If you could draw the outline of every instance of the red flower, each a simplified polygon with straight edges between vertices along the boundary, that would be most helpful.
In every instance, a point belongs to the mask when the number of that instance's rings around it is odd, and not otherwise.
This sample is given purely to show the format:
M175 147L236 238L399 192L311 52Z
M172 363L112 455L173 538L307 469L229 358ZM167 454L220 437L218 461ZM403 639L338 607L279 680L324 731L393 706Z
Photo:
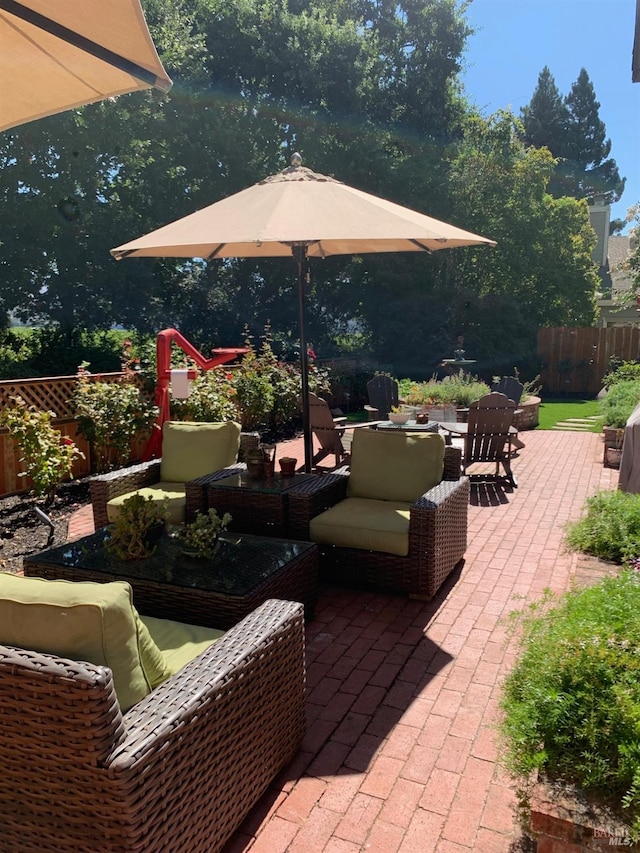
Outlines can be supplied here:
M227 373L226 376L227 381L231 381L233 378L233 374L229 373Z
M313 349L309 348L308 351L308 356L311 358L316 359L317 357Z
M64 444L68 446L69 446L74 444L73 440L66 436L62 438Z

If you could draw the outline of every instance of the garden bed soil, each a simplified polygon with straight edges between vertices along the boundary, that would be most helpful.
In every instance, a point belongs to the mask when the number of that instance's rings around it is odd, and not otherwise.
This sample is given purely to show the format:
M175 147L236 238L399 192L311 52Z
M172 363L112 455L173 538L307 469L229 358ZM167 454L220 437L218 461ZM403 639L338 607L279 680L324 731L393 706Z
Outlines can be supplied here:
M67 540L68 522L70 516L89 502L88 478L63 484L58 490L55 500L49 507L45 507L41 501L36 501L31 493L0 497L0 571L16 573L22 570L23 558L27 555L39 552L50 546L63 544ZM51 522L52 528L36 511L36 507L42 510Z

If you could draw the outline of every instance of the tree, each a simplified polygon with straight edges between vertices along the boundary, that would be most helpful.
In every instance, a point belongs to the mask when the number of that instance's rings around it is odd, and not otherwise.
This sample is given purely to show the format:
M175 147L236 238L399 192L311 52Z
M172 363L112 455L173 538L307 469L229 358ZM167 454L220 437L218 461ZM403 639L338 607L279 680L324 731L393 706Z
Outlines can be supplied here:
M606 128L599 116L600 103L596 99L594 88L585 69L581 70L568 95L562 99L549 69L546 65L540 74L530 103L521 110L527 144L537 147L547 147L558 161L548 190L555 196L569 195L574 197L591 199L595 196L603 196L607 202L618 201L624 189L625 179L621 178L615 160L609 158L611 142L606 136Z

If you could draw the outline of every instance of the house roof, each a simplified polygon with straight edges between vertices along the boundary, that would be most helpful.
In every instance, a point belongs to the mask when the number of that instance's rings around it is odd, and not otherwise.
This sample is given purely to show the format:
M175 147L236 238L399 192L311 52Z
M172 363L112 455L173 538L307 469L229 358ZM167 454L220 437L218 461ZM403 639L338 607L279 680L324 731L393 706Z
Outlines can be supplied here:
M618 267L628 259L630 254L630 236L618 235L620 236L609 236L608 243L608 264L609 268L612 272L618 269Z

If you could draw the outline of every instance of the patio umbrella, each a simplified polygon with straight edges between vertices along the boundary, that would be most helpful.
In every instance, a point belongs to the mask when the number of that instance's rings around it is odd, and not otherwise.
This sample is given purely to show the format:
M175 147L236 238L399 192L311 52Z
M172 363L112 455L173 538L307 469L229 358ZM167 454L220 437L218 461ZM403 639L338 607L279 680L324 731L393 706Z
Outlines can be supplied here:
M3 82L0 97L0 130L96 101L140 89L154 87L167 92L172 83L162 67L151 38L138 0L0 0L0 78Z
M305 263L307 258L379 252L431 252L450 247L486 244L495 245L493 241L351 187L335 179L315 173L301 165L301 155L293 154L291 167L250 187L110 251L116 259L131 257L200 257L206 260L233 257L276 257L293 255L298 270L298 302L305 458L305 470L310 471L312 455L312 440L309 422L308 391L308 361L305 331Z

